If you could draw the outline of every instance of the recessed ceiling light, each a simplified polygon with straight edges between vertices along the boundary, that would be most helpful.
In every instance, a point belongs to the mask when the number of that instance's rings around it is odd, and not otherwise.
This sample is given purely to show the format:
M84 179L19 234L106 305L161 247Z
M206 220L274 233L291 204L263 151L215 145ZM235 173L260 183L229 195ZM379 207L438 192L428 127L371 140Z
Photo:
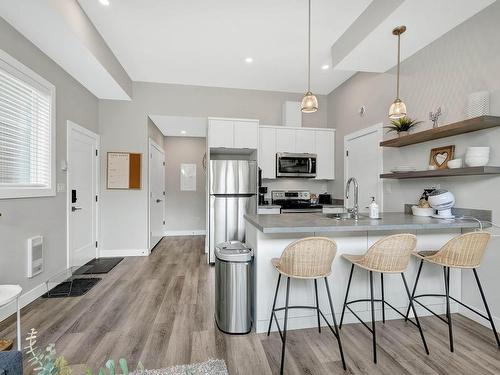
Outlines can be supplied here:
M186 134L186 132L187 131L183 130L182 129L181 134L185 135L183 134Z
M109 6L110 4L109 0L99 0L100 3L104 6Z
M245 60L245 62L250 64L251 63L253 62L253 58L251 57L247 57Z
M321 69L324 70L330 69L328 68L331 67L327 64L323 64L325 65L322 65Z

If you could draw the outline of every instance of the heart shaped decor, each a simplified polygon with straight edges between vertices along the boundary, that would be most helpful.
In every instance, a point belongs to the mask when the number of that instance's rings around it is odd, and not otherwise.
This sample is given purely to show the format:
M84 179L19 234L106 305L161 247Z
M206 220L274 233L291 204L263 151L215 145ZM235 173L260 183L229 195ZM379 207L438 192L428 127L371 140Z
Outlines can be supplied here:
M434 155L434 160L438 166L442 166L447 160L449 155L447 152L442 152L444 153L439 153Z

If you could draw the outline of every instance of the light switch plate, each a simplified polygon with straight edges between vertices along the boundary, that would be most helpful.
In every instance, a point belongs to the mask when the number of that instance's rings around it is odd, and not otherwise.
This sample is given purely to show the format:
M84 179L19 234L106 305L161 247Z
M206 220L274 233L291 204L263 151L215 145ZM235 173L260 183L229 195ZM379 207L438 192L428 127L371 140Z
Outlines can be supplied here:
M60 193L66 192L66 184L64 183L57 183L57 192Z

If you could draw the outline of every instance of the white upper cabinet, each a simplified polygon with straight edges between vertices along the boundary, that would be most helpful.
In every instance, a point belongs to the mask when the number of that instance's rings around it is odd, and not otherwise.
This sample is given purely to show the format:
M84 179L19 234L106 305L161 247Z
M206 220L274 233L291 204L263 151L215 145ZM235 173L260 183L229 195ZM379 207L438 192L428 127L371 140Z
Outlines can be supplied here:
M308 129L296 129L295 132L295 153L315 153L315 132Z
M317 174L316 179L321 180L332 180L335 176L334 170L335 170L334 154L335 146L335 131L331 129L305 128L298 128L278 126L261 126L259 132L259 165L262 170L262 177L268 179L272 179L276 178L276 152L304 153L312 153L317 155Z
M243 148L258 149L258 121L225 119L209 119L208 126L208 146L212 148Z
M276 130L276 152L286 152L295 153L295 137L296 129L290 128L284 128L286 127L281 128L277 127Z
M209 147L216 147L233 148L234 142L234 125L232 120L220 120L210 119L208 126L208 137Z
M243 148L258 149L258 143L259 131L257 122L245 121L234 121L234 148Z
M335 149L335 131L315 130L315 152L317 155L317 174L316 179L321 179L330 180L335 178L335 163L334 159Z
M262 178L268 179L272 179L276 178L276 134L277 132L275 128L265 127L260 127L259 134L259 165L262 171Z

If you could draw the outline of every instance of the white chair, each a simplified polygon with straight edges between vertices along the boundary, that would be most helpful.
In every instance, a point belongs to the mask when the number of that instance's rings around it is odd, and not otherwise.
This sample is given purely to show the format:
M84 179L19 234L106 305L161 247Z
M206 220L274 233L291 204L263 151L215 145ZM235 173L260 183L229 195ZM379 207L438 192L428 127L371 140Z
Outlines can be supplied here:
M17 307L17 347L20 352L22 350L21 345L21 331L20 310L20 306L19 299L22 292L21 286L17 285L0 285L0 308L16 301Z

